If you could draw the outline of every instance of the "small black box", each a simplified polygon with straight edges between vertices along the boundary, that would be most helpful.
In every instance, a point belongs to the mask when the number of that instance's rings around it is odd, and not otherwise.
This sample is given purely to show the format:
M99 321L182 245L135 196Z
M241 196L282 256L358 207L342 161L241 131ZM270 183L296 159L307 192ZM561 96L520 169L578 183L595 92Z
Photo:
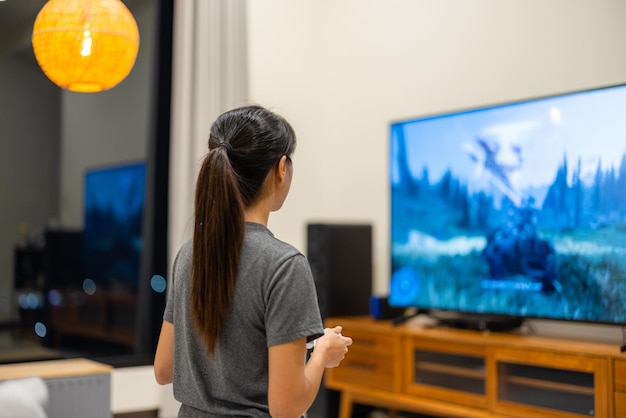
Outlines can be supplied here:
M390 306L388 302L388 297L372 296L370 299L370 314L376 319L395 319L402 316L405 312L405 308L395 307Z

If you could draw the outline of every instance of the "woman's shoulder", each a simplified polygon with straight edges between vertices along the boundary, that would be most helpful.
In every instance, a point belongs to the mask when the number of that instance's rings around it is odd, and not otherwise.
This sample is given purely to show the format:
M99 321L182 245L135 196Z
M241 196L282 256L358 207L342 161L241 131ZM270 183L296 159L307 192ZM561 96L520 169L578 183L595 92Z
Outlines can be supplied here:
M191 237L184 241L183 243L179 248L178 252L177 253L177 258L183 258L190 257L193 251L193 238Z
M176 270L180 265L184 266L190 263L191 261L193 249L193 242L192 238L189 238L180 246L175 256L173 265L173 269Z
M252 223L246 223L246 229L245 244L249 245L253 249L267 253L271 253L281 257L292 257L297 255L301 255L301 252L293 245L279 239L264 225Z

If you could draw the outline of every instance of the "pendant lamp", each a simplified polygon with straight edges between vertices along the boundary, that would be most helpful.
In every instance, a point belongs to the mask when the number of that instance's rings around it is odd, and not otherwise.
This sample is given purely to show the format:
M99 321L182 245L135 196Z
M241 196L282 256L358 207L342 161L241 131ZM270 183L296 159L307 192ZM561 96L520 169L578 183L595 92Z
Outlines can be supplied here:
M135 62L139 45L139 34L136 22L131 13L121 0L49 0L39 12L35 21L32 36L32 45L37 62L46 76L59 87L76 92L97 92L110 89L122 81L130 72Z

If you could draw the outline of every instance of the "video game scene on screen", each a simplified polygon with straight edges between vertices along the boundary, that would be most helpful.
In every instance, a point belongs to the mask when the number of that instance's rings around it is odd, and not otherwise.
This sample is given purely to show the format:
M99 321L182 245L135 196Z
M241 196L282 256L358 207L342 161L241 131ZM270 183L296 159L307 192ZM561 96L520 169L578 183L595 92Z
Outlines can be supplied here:
M390 305L531 318L546 318L619 324L626 321L626 121L620 113L626 106L626 86L611 87L392 123L390 130L391 258Z

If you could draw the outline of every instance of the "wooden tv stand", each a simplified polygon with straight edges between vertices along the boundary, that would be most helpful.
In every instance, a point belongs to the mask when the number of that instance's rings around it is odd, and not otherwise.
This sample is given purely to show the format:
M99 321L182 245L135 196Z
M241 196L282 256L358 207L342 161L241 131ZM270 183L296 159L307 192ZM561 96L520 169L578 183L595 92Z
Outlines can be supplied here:
M389 408L392 418L399 410L447 417L553 417L558 418L591 417L626 417L626 355L621 353L618 345L509 333L499 333L441 328L423 328L410 323L394 327L390 321L381 321L366 317L339 317L326 319L326 326L342 325L344 335L353 338L353 345L340 366L326 371L325 386L341 393L339 418L351 418L353 403Z

